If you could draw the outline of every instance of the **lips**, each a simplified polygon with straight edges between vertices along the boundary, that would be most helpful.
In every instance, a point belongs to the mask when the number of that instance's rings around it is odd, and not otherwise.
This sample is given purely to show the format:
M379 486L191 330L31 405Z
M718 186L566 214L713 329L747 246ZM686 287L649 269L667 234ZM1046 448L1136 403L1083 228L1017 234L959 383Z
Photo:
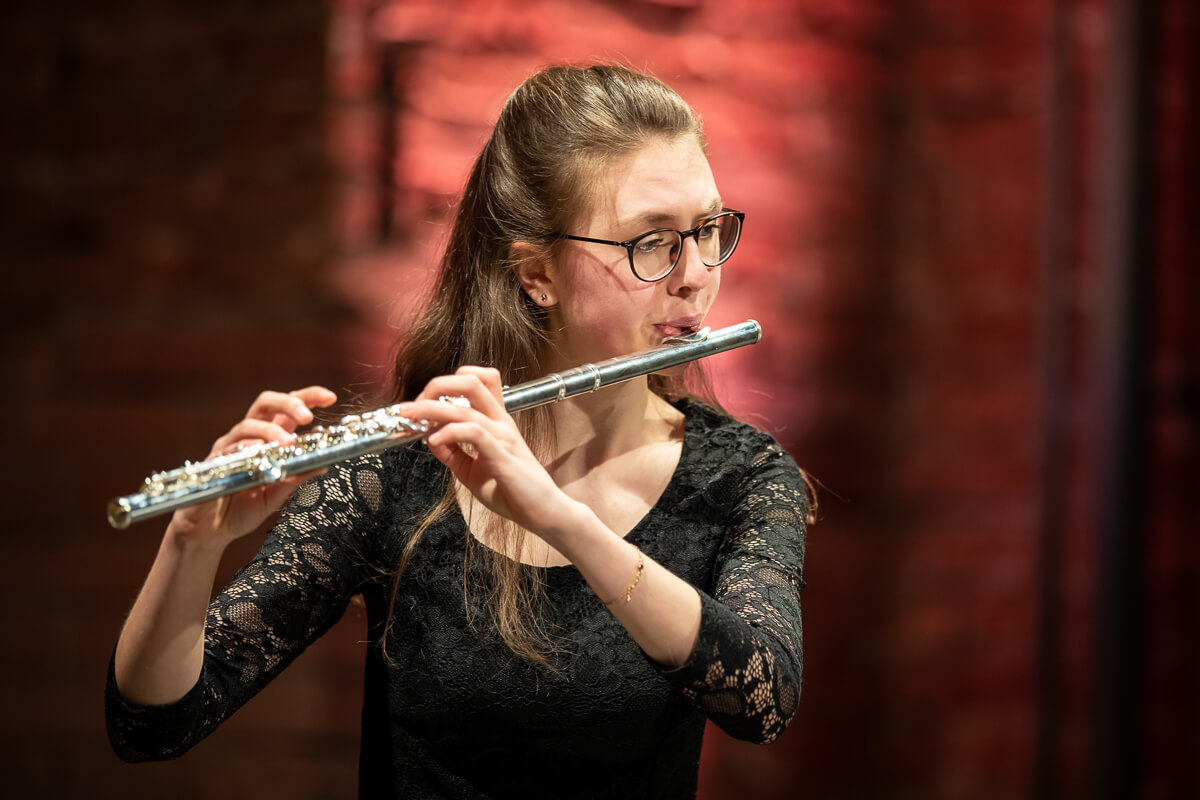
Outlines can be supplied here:
M703 318L698 316L689 317L674 319L669 321L655 324L654 328L666 338L676 338L689 335L696 332L700 328Z

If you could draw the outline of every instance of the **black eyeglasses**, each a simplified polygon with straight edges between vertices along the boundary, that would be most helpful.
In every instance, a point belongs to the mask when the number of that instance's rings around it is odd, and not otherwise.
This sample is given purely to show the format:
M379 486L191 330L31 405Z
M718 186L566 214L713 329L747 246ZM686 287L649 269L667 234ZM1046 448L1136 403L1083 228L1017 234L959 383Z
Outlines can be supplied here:
M724 208L720 213L707 218L696 227L686 231L665 228L652 230L626 241L616 241L562 234L560 238L623 247L627 250L632 271L638 279L648 282L657 282L667 277L679 263L685 240L692 236L697 243L702 264L710 268L719 266L730 258L738 243L745 213Z

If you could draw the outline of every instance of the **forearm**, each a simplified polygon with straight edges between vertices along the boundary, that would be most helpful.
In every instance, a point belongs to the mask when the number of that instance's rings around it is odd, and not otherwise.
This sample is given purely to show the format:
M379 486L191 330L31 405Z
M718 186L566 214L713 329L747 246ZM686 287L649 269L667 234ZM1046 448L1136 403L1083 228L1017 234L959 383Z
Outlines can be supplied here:
M640 554L635 547L615 534L587 507L580 504L566 525L570 529L553 532L555 547L576 566L597 595L628 631L647 656L667 670L678 667L687 661L695 645L700 626L701 602L695 588L642 553L643 569L639 577L636 570ZM629 591L636 576L637 586Z
M223 548L186 542L172 523L168 528L144 585L124 625L117 644L114 662L115 677L121 696L138 705L165 705L179 700L193 687L200 676L204 653L205 618Z

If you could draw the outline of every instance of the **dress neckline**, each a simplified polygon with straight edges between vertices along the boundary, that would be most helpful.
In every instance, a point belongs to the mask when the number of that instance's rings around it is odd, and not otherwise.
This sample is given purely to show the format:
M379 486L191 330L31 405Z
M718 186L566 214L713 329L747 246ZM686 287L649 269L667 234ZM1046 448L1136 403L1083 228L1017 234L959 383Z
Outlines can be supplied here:
M658 514L665 503L677 493L679 484L692 451L693 428L697 423L697 416L693 406L685 399L677 401L668 401L671 405L684 414L684 428L679 457L668 481L659 495L643 516L632 526L623 538L627 541L636 544L642 541L641 536L649 521ZM459 504L454 503L454 523L464 534L473 538L477 544L495 553L499 552L474 536ZM531 569L562 573L579 572L574 564L552 565L531 564L523 561L518 562ZM506 555L500 554L510 560L516 560Z

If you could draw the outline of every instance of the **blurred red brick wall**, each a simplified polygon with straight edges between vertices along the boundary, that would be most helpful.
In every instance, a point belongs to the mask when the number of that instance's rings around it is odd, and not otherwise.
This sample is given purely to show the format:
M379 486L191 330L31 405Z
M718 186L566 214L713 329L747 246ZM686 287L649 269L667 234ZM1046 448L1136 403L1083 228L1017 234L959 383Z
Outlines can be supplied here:
M767 330L761 345L712 360L730 407L773 431L826 486L821 524L811 530L805 625L807 658L801 714L779 743L762 749L710 732L702 768L702 797L1018 798L1033 793L1039 715L1035 693L1043 414L1043 265L1051 3L1047 0L974 3L798 0L424 3L345 0L255 4L107 3L104 10L63 0L10 10L1 101L16 112L0 131L6 314L7 417L16 420L4 473L12 494L7 549L17 579L4 583L4 774L24 794L55 787L68 796L351 796L356 765L362 622L354 613L211 739L176 764L126 767L107 754L99 712L103 669L121 619L156 548L157 524L114 535L101 522L102 504L154 469L199 455L259 389L322 382L354 394L378 380L393 335L422 294L459 186L506 93L539 64L614 59L654 71L704 114L715 175L728 203L749 213L745 241L727 271L713 325L757 317ZM1170 0L1158 35L1160 248L1145 263L1156 275L1151 522L1147 529L1144 797L1189 797L1200 783L1186 756L1198 749L1195 614L1200 564L1185 497L1197 486L1195 278L1184 238L1195 197L1195 10L1184 0ZM1063 527L1061 716L1052 769L1066 797L1085 797L1091 744L1095 571L1092 458L1104 435L1088 426L1096 319L1096 162L1108 19L1098 0L1073 0L1069 5L1070 128L1070 411Z
M327 287L332 254L333 173L326 155L325 51L331 12L324 1L258 3L63 2L6 4L2 29L0 251L4 269L4 416L12 430L5 447L5 552L10 574L0 590L4 645L0 699L5 716L0 753L0 791L12 797L348 796L355 780L359 691L355 684L361 649L350 624L231 728L228 737L178 763L139 769L116 762L105 741L101 701L105 666L120 624L156 551L160 523L117 534L103 520L107 497L132 491L148 471L198 458L262 388L352 382L358 371L345 357L358 324L354 312ZM253 551L249 541L226 565L226 576Z

